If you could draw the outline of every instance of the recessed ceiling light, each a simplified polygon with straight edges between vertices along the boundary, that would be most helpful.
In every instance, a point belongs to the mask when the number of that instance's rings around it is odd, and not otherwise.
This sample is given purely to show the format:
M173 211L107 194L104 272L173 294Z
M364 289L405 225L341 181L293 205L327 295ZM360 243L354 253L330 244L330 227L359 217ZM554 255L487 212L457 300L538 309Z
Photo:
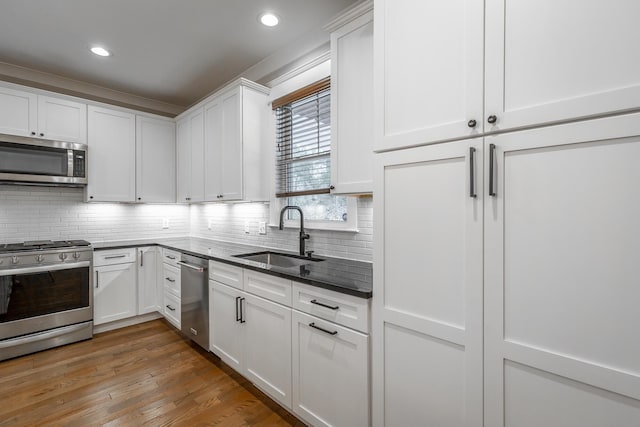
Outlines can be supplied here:
M260 22L264 25L269 27L273 27L279 24L279 17L272 13L267 12L262 14L259 17Z
M102 47L96 46L90 48L91 52L99 56L101 56L106 57L111 56L111 52L106 49Z

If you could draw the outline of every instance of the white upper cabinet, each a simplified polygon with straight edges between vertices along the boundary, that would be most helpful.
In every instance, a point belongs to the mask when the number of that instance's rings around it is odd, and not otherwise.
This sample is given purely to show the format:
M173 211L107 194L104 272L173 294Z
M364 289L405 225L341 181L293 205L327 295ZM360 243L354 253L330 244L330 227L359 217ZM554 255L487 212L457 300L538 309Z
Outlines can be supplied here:
M191 112L177 123L177 163L178 171L177 176L178 202L188 203L191 202L200 202L204 200L204 178L205 170L204 147L204 112L201 107Z
M0 86L0 133L22 136L29 136L53 140L80 143L87 143L87 108L86 104L50 96L40 95L27 91Z
M549 124L633 110L640 107L640 58L634 54L640 30L634 18L640 15L640 3L626 0L587 3L577 0L563 1L512 2L505 8L506 0L457 0L447 1L377 0L375 11L375 59L375 151L382 151L474 136L484 132L488 133Z
M136 118L134 114L126 112L93 106L89 106L88 111L88 174L87 197L88 201L129 202L135 202L136 182Z
M375 0L375 33L374 37L375 59L374 81L375 95L374 149L378 151L418 145L436 141L469 137L482 132L483 76L483 0L452 0L448 1L426 0Z
M37 136L37 95L27 92L0 86L0 132L3 133L21 136Z
M204 201L230 201L239 200L262 201L268 200L268 180L264 159L268 152L264 144L264 135L268 114L267 99L268 89L244 79L240 79L218 94L214 95L210 101L204 105L204 156L206 167L204 173Z
M367 2L351 10L328 26L331 36L331 169L332 194L348 194L369 193L373 192L373 141L374 137L373 122L373 2Z
M161 203L172 203L176 201L176 163L175 159L176 149L176 133L174 120L153 118L144 116L136 116L136 183L136 200L140 202Z
M485 123L489 115L497 116L496 124L485 129L490 131L534 125L633 109L640 107L640 57L636 54L640 31L637 20L640 15L640 2L624 0L600 2L538 0L534 2L520 1L511 2L505 8L505 0L486 0L486 52Z
M86 143L87 139L87 105L76 102L47 96L38 95L38 136L47 139L79 143Z

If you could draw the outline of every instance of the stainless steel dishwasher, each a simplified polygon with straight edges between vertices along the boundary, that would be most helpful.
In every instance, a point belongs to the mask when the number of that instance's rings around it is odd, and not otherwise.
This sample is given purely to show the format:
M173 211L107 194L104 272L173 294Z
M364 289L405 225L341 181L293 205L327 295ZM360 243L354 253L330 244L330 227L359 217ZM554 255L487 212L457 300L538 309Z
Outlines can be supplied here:
M181 259L178 263L181 267L181 330L183 334L191 339L209 352L209 326L208 277L207 270L209 262L205 259L189 255L182 253Z

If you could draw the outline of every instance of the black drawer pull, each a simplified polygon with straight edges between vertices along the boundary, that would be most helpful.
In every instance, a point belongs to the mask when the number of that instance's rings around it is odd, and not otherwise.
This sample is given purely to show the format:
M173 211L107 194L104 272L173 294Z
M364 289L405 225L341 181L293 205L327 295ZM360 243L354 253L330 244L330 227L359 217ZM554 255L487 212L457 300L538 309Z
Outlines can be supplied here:
M167 308L172 311L175 311L176 309L169 305L166 305L166 309Z
M241 298L242 297L238 296L236 298L236 321L238 322L242 320L241 318L239 306L239 301L240 303Z
M172 283L176 282L176 280L174 279L172 279L168 277L167 277L164 279Z
M327 305L318 301L314 299L315 300L311 300L310 303L313 304L321 306L332 310L338 310L339 308L339 306L333 306Z
M316 326L314 322L313 322L308 325L308 326L321 331L330 335L337 335L338 333L338 331L330 331L325 329L321 327Z
M167 255L166 254L166 258L173 260L177 259L176 258L175 256Z

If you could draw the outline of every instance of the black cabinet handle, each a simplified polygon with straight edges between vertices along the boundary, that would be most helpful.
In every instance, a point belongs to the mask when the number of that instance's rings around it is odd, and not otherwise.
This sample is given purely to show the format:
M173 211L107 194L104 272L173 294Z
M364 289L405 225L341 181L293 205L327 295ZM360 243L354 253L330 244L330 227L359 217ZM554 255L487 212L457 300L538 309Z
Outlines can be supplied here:
M42 133L38 134L42 137L44 136L44 133Z
M476 148L470 146L469 153L469 162L470 184L470 191L469 195L472 199L477 197L475 186L475 158Z
M496 149L495 144L490 144L489 157L489 196L496 196L496 191L494 187L494 167L495 147Z
M140 254L140 267L143 267L143 252L141 249Z
M474 119L468 121L468 127L471 128L475 128L477 124L476 120L472 120Z
M177 280L167 277L166 277L165 280L170 281L168 282L175 283L176 281Z
M334 190L335 188L336 187L332 185L328 188L330 188L330 190Z
M240 323L244 323L246 322L244 318L244 314L243 303L245 300L245 298L241 297L240 300Z
M316 326L314 322L313 322L308 325L308 326L321 331L330 335L337 335L338 331L330 331L321 327Z
M31 134L33 136L37 135L35 134L37 133L32 131Z
M239 296L237 297L236 298L236 320L237 322L241 321L240 313L239 304L241 297Z
M491 115L487 118L487 122L491 124L495 124L497 121L497 116L493 115Z
M172 311L175 311L176 309L169 305L166 305L166 309L167 308Z
M310 303L317 305L333 310L338 310L339 308L339 306L332 306L321 303L314 299L315 300L311 300Z

